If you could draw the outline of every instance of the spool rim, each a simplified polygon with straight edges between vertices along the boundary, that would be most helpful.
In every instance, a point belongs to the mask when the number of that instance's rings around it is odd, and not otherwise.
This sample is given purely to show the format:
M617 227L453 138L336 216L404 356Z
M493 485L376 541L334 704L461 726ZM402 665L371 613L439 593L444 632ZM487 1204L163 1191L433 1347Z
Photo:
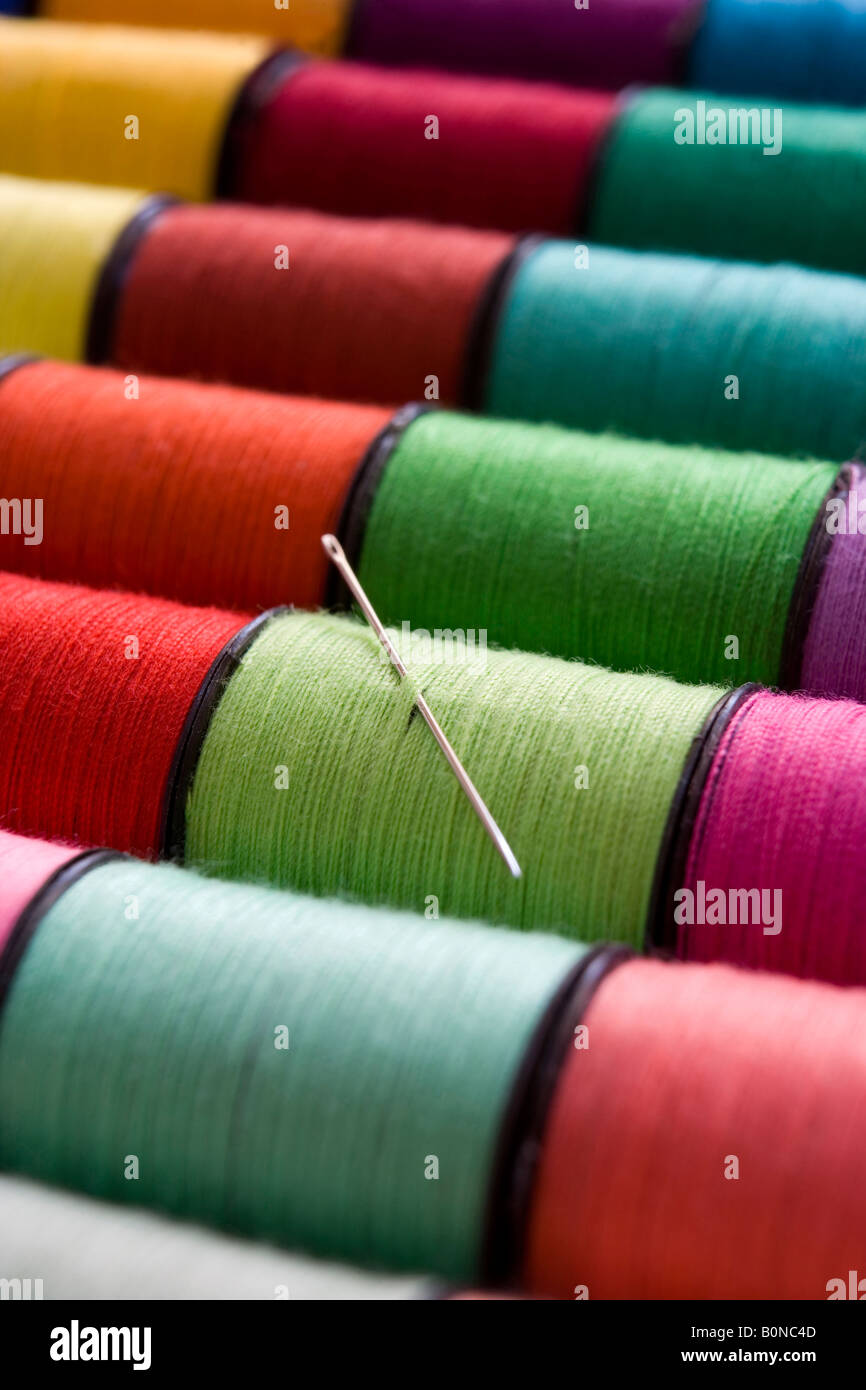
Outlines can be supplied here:
M213 184L213 199L228 200L235 198L244 139L247 130L280 87L282 81L307 65L312 60L309 55L297 49L285 48L270 53L254 67L244 80L231 106L218 152Z
M267 624L274 618L290 611L287 605L266 610L239 629L217 654L211 663L189 708L174 751L162 808L159 842L159 857L182 864L185 858L186 838L186 804L195 776L204 742L213 717L224 693L243 658Z
M168 209L182 204L182 200L173 195L156 193L145 197L141 204L119 233L100 270L92 297L86 330L83 362L88 365L104 365L112 361L116 326L125 287L137 252L156 221Z
M521 235L489 275L475 306L466 339L457 408L475 412L483 412L487 386L489 382L493 356L508 296L519 273L528 259L547 239L542 234L531 233Z
M535 1177L549 1111L567 1052L568 1041L583 1018L598 988L613 970L636 957L631 947L616 943L602 943L588 949L565 976L548 1003L523 1053L500 1128L490 1175L479 1264L480 1283L497 1289L518 1286L524 1259Z
M419 418L433 409L424 403L409 403L399 408L385 425L374 437L364 452L347 491L335 533L353 569L358 573L368 521L379 485L393 454L407 430ZM334 567L329 566L322 606L339 611L350 611L354 602L350 591Z
M81 852L62 864L46 879L20 912L0 954L0 1019L17 970L38 927L46 914L72 885L92 870L106 863L133 858L129 855L113 849L89 849Z
M735 716L750 697L762 688L758 683L748 682L727 692L715 702L692 741L670 806L658 854L645 927L643 947L645 955L676 956L676 926L671 909L673 894L682 885L693 833L706 784L722 738Z
M803 660L812 620L818 600L824 571L829 559L835 536L828 531L825 523L827 504L835 497L850 490L855 480L857 461L852 460L842 465L828 490L823 497L813 521L800 562L791 595L783 638L779 669L779 686L789 692L801 688Z

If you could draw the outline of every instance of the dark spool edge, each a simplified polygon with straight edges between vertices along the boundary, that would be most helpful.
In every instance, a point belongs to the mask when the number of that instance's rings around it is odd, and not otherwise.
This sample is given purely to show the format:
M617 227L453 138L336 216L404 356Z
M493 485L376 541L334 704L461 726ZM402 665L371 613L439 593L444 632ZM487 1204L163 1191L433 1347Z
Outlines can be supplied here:
M367 525L377 489L387 465L409 426L422 415L430 413L431 406L420 403L410 403L399 408L385 426L373 439L365 451L355 472L344 501L337 528L337 537L353 569L358 572ZM351 609L353 601L350 591L334 566L329 566L323 602L325 608L346 611Z
M458 408L475 412L483 412L494 350L507 297L526 260L548 239L540 234L526 234L518 237L516 243L490 274L473 312L465 347L458 402Z
M46 880L20 913L0 955L0 1017L16 973L36 930L44 917L66 891L91 870L105 863L132 857L112 849L91 849L83 851L59 866Z
M779 671L779 684L782 689L792 691L801 688L802 665L813 614L818 600L823 573L835 538L826 528L826 506L830 500L850 489L854 480L855 463L849 462L842 466L822 500L811 527L800 563L791 596L782 643Z
M22 352L0 357L0 383L19 369L30 364L43 360L38 354Z
M122 297L132 264L139 247L160 215L169 208L180 204L182 200L167 194L155 194L146 198L119 234L100 272L93 295L86 337L84 361L89 365L103 365L112 361L116 324Z
M247 131L280 87L283 81L310 61L310 55L288 47L269 54L251 71L243 82L230 110L217 159L213 188L213 197L218 200L229 200L236 196L240 161Z
M580 237L587 236L591 238L591 228L599 186L609 150L613 143L620 123L633 98L647 87L644 83L632 83L616 92L610 121L600 137L591 158L583 187L576 192L572 220L572 235Z
M225 645L213 660L188 711L175 751L169 775L161 819L160 858L183 864L185 856L186 803L195 775L204 741L214 714L230 680L237 670L243 657L271 619L289 611L287 606L266 610L241 628Z
M673 893L682 886L693 832L705 786L722 738L732 719L747 698L762 687L751 681L725 693L712 707L691 744L670 807L658 855L645 928L644 949L646 954L672 956L676 954L676 926L673 915Z
M535 1175L552 1099L563 1068L569 1042L603 980L618 966L637 957L631 948L621 944L603 943L589 949L567 974L549 1002L523 1054L499 1132L488 1190L479 1269L480 1285L502 1290L518 1286L524 1258L529 1213L534 1190Z

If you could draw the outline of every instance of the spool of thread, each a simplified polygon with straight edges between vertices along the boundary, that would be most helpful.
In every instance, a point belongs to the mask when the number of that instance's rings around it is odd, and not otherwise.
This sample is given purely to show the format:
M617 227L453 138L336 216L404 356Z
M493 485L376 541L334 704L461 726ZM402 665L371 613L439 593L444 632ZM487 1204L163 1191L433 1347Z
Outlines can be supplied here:
M866 626L863 595L866 591L866 523L862 519L866 509L866 469L858 465L850 470L850 484L847 492L828 503L825 523L833 531L820 581L803 654L800 685L822 694L835 694L866 701L866 652L861 638Z
M269 51L262 39L138 30L132 42L126 29L48 22L29 24L0 19L0 145L5 172L50 179L59 178L164 191L201 200L212 196L228 121L244 82Z
M838 472L834 464L802 464L767 456L682 448L536 426L504 424L438 411L417 417L399 437L372 496L356 490L356 505L370 507L360 547L360 578L382 618L398 627L410 614L413 626L432 630L445 622L458 629L485 630L492 643L595 662L618 670L655 669L687 682L780 681L790 645L800 654L808 625L791 628L790 615L805 548ZM843 636L824 624L821 646L856 645L862 662L862 628ZM862 583L852 599L862 607L866 590ZM866 552L866 537L856 536L857 553ZM353 515L343 520L346 537L353 531ZM737 635L737 659L731 659L731 634ZM859 580L863 561L849 576Z
M135 252L118 306L112 357L117 364L135 370L203 377L270 389L387 403L426 397L457 405L461 399L475 320L486 288L514 245L503 235L411 224L343 220L311 213L189 206L169 208L154 224Z
M103 266L125 228L148 204L141 193L85 188L75 185L0 177L0 352L35 352L73 360L84 356L92 307Z
M699 89L754 95L767 94L789 100L851 106L866 104L866 11L858 1L842 3L838 0L709 0L689 56L689 84Z
M608 95L428 73L421 75L350 63L311 62L296 68L256 107L237 134L234 173L223 186L224 195L249 203L287 203L358 216L401 216L514 231L536 228L565 233L582 220L597 152L614 114L615 99Z
M524 938L493 930L208 882L178 869L123 860L96 867L70 887L38 924L6 995L0 1043L1 1166L113 1200L142 1204L325 1256L465 1280L486 1269L491 1231L500 1239L511 1213L500 1205L523 1141L514 1124L527 1102L538 1051L566 1013L586 953L550 936ZM132 1155L137 1161L137 1181L127 1180Z
M119 372L33 361L10 372L0 384L0 451L3 457L3 486L10 497L41 499L43 521L40 545L23 533L0 536L0 564L41 578L142 591L190 603L253 611L281 601L314 608L323 602L328 565L320 537L336 528L346 493L365 450L387 423L390 413L379 409L281 397L147 377L128 379Z
M0 573L0 716L7 753L0 763L0 818L5 829L47 835L85 845L104 844L147 856L159 849L164 805L177 748L187 715L215 657L244 624L245 617L212 609L188 609L156 599L46 583Z
M615 89L631 81L656 84L677 81L682 69L682 53L696 23L694 0L624 0L581 9L557 0L496 0L496 4L473 0L359 0L351 30L350 51L358 57L377 62L502 74Z
M484 650L430 634L405 651L413 681L398 682L369 629L347 618L288 613L269 622L250 648L212 715L186 806L186 859L191 865L228 877L266 881L322 896L340 895L422 911L432 906L453 917L475 917L524 929L555 930L583 940L612 939L640 946L669 808L692 741L721 695L717 688L683 686L655 676L621 675L540 656ZM511 844L524 871L519 882L508 877L427 727L414 711L415 689L421 689Z
M123 25L141 25L163 29L177 27L187 30L235 31L262 34L296 48L330 55L339 53L344 39L353 0L293 0L278 7L273 0L246 0L240 5L234 0L124 0L122 8L113 0L40 0L40 12L45 18L72 21L95 21L106 25L122 19Z
M711 765L699 803L682 877L676 882L676 896L667 909L672 944L682 958L698 961L719 960L843 984L866 984L866 940L862 920L862 847L866 814L866 708L851 701L820 701L763 692L750 696L730 720Z
M155 845L215 874L415 909L437 911L596 940L601 936L640 945L669 810L690 746L722 692L644 675L622 675L538 656L464 648L450 660L447 638L411 653L413 683L398 682L371 632L350 618L299 614L267 616L251 628L241 616L8 576L0 580L0 719L16 755L2 770L0 809L6 827L147 854ZM508 878L436 743L414 710L414 691L421 687L525 868L521 882ZM126 635L139 637L139 661L126 661ZM623 827L629 826L628 862L622 863Z
M2 885L0 892L0 956L23 910L55 873L79 853L77 849L39 840L16 836L0 830L0 881Z
M45 1300L275 1300L407 1300L432 1296L427 1280L370 1274L289 1254L268 1246L219 1235L199 1227L81 1197L15 1177L0 1176L0 1261L6 1270L19 1270Z
M554 421L591 430L613 429L651 438L844 460L866 439L866 415L859 386L866 369L866 284L858 278L811 271L785 265L762 266L590 247L584 261L576 257L574 243L546 242L527 250L500 298L486 387L478 404L495 416Z
M624 963L601 984L584 1016L589 1046L570 1050L549 1111L531 1212L525 1288L562 1298L621 1299L826 1299L833 1279L859 1267L866 1234L866 1201L862 1180L862 1156L866 1137L865 994L715 967L680 967L639 960Z
M638 93L624 107L604 149L588 229L593 239L612 244L761 261L785 261L860 274L866 269L866 248L858 231L866 213L866 112L790 105L783 109L688 96L680 91L657 90ZM747 137L740 130L740 112L749 116ZM732 139L730 111L737 116L736 143ZM728 143L708 143L720 132Z

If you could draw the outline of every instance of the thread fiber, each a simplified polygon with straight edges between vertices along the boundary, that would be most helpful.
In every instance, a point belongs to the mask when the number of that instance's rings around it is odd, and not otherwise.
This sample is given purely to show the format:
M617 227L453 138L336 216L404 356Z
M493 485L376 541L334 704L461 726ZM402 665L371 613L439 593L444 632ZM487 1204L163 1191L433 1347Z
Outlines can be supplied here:
M80 1197L22 1179L0 1176L0 1254L5 1268L38 1271L44 1300L274 1300L277 1290L285 1289L290 1300L398 1300L423 1298L428 1290L421 1280L380 1276L306 1259L264 1245L221 1236L206 1229Z
M692 837L683 886L698 895L700 883L724 894L726 918L731 889L761 891L761 920L756 922L758 901L736 908L736 924L713 923L711 904L704 913L711 921L678 926L678 954L692 960L718 959L843 984L866 984L866 945L862 913L862 847L866 830L866 708L851 701L821 701L761 692L751 697L735 715L718 749L704 792ZM689 899L681 899L680 916L685 919Z
M747 679L777 684L788 612L805 544L837 472L835 465L795 463L767 456L688 449L529 425L503 424L437 411L420 417L405 431L386 469L372 506L362 551L361 580L384 621L432 629L442 625L486 631L496 644L588 660L619 670L649 668L688 682L741 683ZM730 660L730 634L738 637L739 659Z
M837 0L709 0L689 57L689 84L709 90L752 95L765 93L791 100L853 106L866 103L866 11L857 0L841 3Z
M824 568L804 650L801 680L803 687L824 694L836 694L866 702L866 524L861 517L866 511L866 469L858 467L853 470L852 487L835 505L845 507L842 516L832 523L840 528L833 537Z
M459 401L469 336L476 307L489 278L511 249L512 241L502 235L398 223L349 221L303 212L276 212L224 206L171 208L161 216L140 245L130 269L119 310L114 356L120 366L174 375L195 375L270 389L395 404L424 397L431 375L438 379L439 400L453 404ZM281 246L288 257L288 269L279 268Z
M94 21L104 24L122 20L124 25L141 25L164 29L175 27L190 30L238 31L265 35L289 46L325 54L337 54L344 38L353 0L293 0L278 8L272 0L229 0L125 0L121 8L115 0L41 0L41 13L47 18L76 21Z
M0 536L0 563L41 578L144 591L189 603L252 610L289 603L312 608L323 602L328 563L319 538L337 527L345 495L364 451L389 418L387 411L146 377L137 378L138 395L130 399L125 377L120 372L37 361L14 370L0 385L0 451L3 457L3 486L11 496L43 499L43 535L38 546L22 535Z
M0 352L28 351L74 360L84 357L93 297L101 268L119 234L143 203L141 193L87 188L75 185L0 177Z
M288 203L359 216L399 216L514 231L536 228L565 233L581 218L597 148L612 118L615 100L607 95L427 73L407 73L349 63L310 62L290 73L240 132L235 186L230 194L245 203ZM427 136L431 116L439 119L439 138Z
M644 248L679 251L760 261L785 261L860 274L866 269L866 249L859 231L866 214L866 112L786 104L776 126L783 139L780 153L767 157L761 144L678 144L673 136L684 111L697 115L697 102L705 99L707 109L744 109L741 99L730 103L662 89L640 93L624 106L604 153L589 224L589 235L602 242Z
M721 692L712 687L679 686L658 677L621 675L537 656L489 651L485 659L448 661L447 647L409 654L412 683L398 683L369 629L345 617L291 614L270 621L228 684L205 739L187 806L187 861L214 874L277 883L322 896L340 895L424 911L435 897L440 912L529 929L551 929L582 939L614 938L640 945L655 865L669 807L690 743ZM413 713L414 687L422 690L524 868L520 882L509 878L423 720ZM591 790L576 789L577 766L588 768Z
M0 830L0 942L0 955L21 914L49 878L66 862L77 854L79 850L43 841L16 836Z
M212 609L182 608L156 599L47 583L0 573L0 725L3 729L4 756L0 763L0 819L7 830L51 836L88 846L105 845L149 856L158 848L161 813L173 756L189 708L214 657L244 623L245 617Z
M866 370L866 284L858 278L811 271L785 265L762 266L590 247L587 266L576 269L574 244L548 241L528 256L507 291L494 344L484 407L498 416L554 421L591 430L614 429L646 437L845 460L866 437L866 404L861 386Z
M491 930L366 910L200 880L178 869L126 862L97 868L73 885L44 918L16 972L6 1003L0 1040L0 1162L6 1167L116 1200L138 1202L322 1255L463 1279L477 1272L498 1138L515 1079L534 1029L581 953L563 942L541 936L526 940ZM139 1181L127 1182L123 1166L129 1153L139 1157ZM431 1154L439 1161L439 1181L424 1180ZM288 1029L288 1049L276 1045L280 1029ZM139 910L134 922L123 909L132 900Z
M358 6L352 28L353 54L372 61L512 75L615 89L631 81L663 83L677 80L682 49L692 30L693 0L620 0L578 10L573 4L552 0L411 0L366 0Z
M635 960L616 969L597 991L585 1016L590 1042L585 1050L570 1049L549 1116L534 1195L526 1276L528 1289L573 1299L576 1285L587 1285L591 1299L826 1299L829 1280L857 1266L866 1236L866 1200L861 1179L865 1126L866 1045L862 1025L866 995L715 967L692 968ZM732 1156L739 1161L738 1180L729 1180Z
M132 42L127 29L42 21L32 25L0 19L0 156L5 171L35 177L136 187L204 200L213 195L217 164L230 111L246 77L269 51L261 39L137 30ZM138 118L138 138L130 137L129 116Z

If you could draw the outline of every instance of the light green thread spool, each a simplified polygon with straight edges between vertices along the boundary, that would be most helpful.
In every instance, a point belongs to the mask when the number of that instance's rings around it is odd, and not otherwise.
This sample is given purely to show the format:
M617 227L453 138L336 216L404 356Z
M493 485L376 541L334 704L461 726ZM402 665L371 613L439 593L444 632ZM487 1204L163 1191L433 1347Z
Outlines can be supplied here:
M321 895L343 895L423 912L434 899L442 913L531 929L551 929L582 940L614 939L640 946L663 829L691 741L722 692L712 687L689 687L649 675L625 675L535 655L489 651L486 664L409 660L414 675L525 871L520 882L508 876L424 722L413 714L413 692L398 681L369 629L349 618L293 614L274 619L252 646L225 691L207 732L187 806L187 862L220 875L270 882Z
M486 629L491 643L594 661L617 670L654 669L686 682L777 683L788 611L806 541L838 468L828 464L802 465L766 456L688 449L542 427L491 422L439 411L422 416L405 431L381 479L367 524L359 577L385 622L427 628ZM729 659L729 636L737 636L739 658Z
M0 1166L107 1198L143 1205L342 1259L468 1280L478 1273L491 1184L503 1121L528 1044L550 1003L582 956L580 948L552 937L521 938L504 932L209 882L182 870L127 861L92 870L61 897L36 929L7 994L0 1031ZM126 1178L130 1155L138 1159L138 1178ZM288 1048L274 1046L280 1028L287 1029Z

